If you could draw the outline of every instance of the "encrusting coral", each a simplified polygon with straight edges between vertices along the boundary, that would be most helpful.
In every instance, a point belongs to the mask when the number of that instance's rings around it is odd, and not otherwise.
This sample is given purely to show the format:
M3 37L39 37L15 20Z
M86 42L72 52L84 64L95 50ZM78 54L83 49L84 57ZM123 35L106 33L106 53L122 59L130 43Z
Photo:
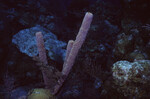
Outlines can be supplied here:
M112 67L114 82L115 82L115 86L114 86L117 90L117 91L125 96L129 97L133 97L138 98L145 97L149 94L148 93L150 90L146 87L144 86L150 86L150 60L137 60L133 62L123 61L117 61L117 62L113 64L113 69Z
M56 99L51 93L50 95L50 90L46 89L38 88L40 89L34 89L30 91L27 99Z

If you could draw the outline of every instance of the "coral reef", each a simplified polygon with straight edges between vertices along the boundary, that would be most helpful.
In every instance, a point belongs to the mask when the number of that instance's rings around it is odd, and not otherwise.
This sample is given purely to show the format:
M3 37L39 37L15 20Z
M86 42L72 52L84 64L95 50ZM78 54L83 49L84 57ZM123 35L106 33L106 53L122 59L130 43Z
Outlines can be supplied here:
M149 64L150 56L150 13L149 15L150 8L150 4L149 0L20 0L1 0L0 5L0 10L1 14L0 19L0 60L1 64L0 75L0 97L6 99L10 96L10 99L25 99L28 91L37 88L44 88L46 85L53 93L55 85L58 89L55 94L58 99L82 99L86 98L95 99L118 99L118 97L121 99L132 98L136 99L140 98L149 99L149 81L148 74L145 74L147 66L141 64ZM94 18L85 41L82 47L79 51L72 45L76 44L78 46L80 42L75 42L74 40L68 41L71 39L75 39L84 14L88 11L94 13ZM36 42L35 33L40 31L42 32L45 44L46 53L42 55L49 56L46 58L37 58L38 52ZM76 56L70 55L72 49L76 49ZM66 57L65 56L65 48L67 44L64 42L68 42ZM44 79L47 83L43 82L43 78L46 77L49 79ZM121 66L116 65L120 62ZM68 61L70 62L68 67L65 67L68 65ZM41 75L44 71L45 75ZM116 67L113 66L114 62ZM141 69L144 68L145 72ZM30 58L34 56L34 59ZM113 67L114 71L111 71ZM62 83L64 87L61 87ZM138 73L135 72L137 69Z

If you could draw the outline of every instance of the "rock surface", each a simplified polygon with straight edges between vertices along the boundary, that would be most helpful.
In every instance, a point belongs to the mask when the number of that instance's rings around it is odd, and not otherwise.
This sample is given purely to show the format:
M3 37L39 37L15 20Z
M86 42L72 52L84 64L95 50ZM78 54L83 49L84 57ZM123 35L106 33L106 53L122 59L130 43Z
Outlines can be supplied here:
M45 42L45 48L48 52L48 56L53 60L58 61L61 59L63 60L65 56L65 50L64 48L66 47L66 43L63 42L58 40L56 36L57 35L55 35L51 32L48 30L44 28L39 25L36 26L31 28L30 28L19 31L16 35L13 36L12 43L16 44L19 49L21 52L26 54L31 57L39 55L38 54L38 52L36 44L36 40L35 33L41 31L43 35Z

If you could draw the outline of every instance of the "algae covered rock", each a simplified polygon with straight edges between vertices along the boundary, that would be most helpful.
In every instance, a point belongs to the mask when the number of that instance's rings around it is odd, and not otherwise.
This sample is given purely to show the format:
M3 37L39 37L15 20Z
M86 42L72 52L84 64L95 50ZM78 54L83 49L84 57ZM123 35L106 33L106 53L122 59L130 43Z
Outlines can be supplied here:
M147 54L138 50L135 50L131 53L130 53L128 58L130 58L128 59L132 61L137 60L143 60L148 59L148 58Z
M55 97L51 94L50 90L46 89L39 88L41 89L34 89L31 91L30 91L27 99L55 99Z
M123 61L119 61L113 64L113 69L112 67L114 81L115 85L114 87L118 90L117 91L125 96L132 97L140 98L141 97L149 97L146 95L148 95L150 91L147 87L150 87L150 60L138 60L134 62Z
M132 35L126 35L125 33L121 33L123 34L118 35L118 39L116 43L115 49L113 51L115 56L118 57L125 57L125 55L131 52L134 48L134 39Z

